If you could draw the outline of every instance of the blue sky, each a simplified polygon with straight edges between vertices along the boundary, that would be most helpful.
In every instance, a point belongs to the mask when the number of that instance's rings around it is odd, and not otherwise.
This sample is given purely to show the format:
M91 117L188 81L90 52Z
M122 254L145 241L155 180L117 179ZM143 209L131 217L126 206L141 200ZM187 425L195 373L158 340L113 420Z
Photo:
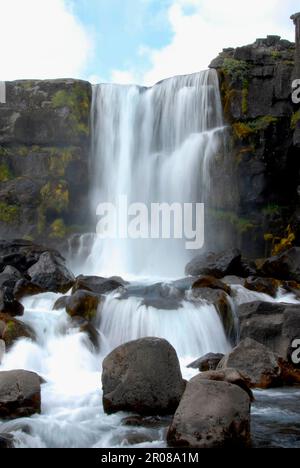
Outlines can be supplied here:
M251 43L258 37L263 37L269 34L278 34L290 40L294 40L294 28L289 16L300 9L299 0L255 0L240 2L233 0L28 0L0 0L0 80L57 78L70 77L87 79L93 82L106 82L135 83L151 85L160 80L178 74L191 73L207 68L211 60L225 47L242 45Z

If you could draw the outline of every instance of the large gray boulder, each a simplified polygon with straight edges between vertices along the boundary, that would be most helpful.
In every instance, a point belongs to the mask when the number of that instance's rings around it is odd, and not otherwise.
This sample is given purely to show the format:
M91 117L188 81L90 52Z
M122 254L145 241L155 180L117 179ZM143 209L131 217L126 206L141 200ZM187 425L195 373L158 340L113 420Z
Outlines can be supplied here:
M188 368L197 369L201 372L214 371L224 357L224 354L221 354L209 353L189 365L188 364Z
M202 254L193 259L186 267L186 275L197 276L206 275L215 277L216 278L222 278L228 275L232 275L239 274L241 267L241 252L236 249L232 249L218 254L212 253Z
M14 370L16 371L0 372L0 418L5 419L12 419L31 416L32 415L41 412L41 379L37 374L21 370Z
M264 275L269 277L287 281L295 281L300 284L300 247L293 247L277 256L269 258L265 262L262 267L262 272Z
M185 383L182 378L179 361L174 349L167 341L156 338L145 338L122 345L116 349L104 360L102 377L103 391L103 403L105 412L109 414L121 411L135 412L142 415L157 415L174 414L178 406L185 388Z
M240 336L241 340L250 338L266 346L285 359L290 360L290 346L293 340L300 337L300 306L298 305L279 303L269 303L257 301L240 305L237 309L240 325Z
M86 291L80 291L80 290L66 299L66 310L68 314L72 317L81 317L91 322L96 316L98 307L102 300L102 297L96 294Z
M300 372L293 368L279 356L263 345L249 338L243 341L227 355L224 358L220 363L217 369L222 370L228 368L235 369L242 374L250 388L262 388L262 389L278 387L286 384L289 385L293 383L300 383Z
M171 447L193 448L202 449L206 448L245 447L249 446L250 442L250 399L246 392L237 386L224 382L204 380L201 376L197 376L188 383L187 387L170 427L167 438L168 442Z
M28 274L31 278L31 282L48 292L60 293L65 294L71 289L75 281L74 275L68 270L62 257L55 255L50 252L45 252L40 256L39 261L28 270Z
M110 293L126 284L121 278L114 277L110 278L104 278L96 276L86 276L80 275L82 276L77 277L73 287L72 292L74 295L78 291L88 291L99 295L106 294Z

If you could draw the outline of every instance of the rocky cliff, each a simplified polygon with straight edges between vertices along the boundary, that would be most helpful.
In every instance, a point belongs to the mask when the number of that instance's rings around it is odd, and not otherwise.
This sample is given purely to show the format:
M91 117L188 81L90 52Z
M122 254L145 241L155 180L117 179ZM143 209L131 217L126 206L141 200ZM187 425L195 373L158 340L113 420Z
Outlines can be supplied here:
M217 59L213 60L210 67L218 70L225 117L229 128L230 149L229 153L237 186L236 192L238 209L234 217L230 211L224 211L217 214L221 220L234 224L235 238L234 243L240 247L251 256L269 254L271 250L275 252L300 241L300 211L299 207L300 187L300 110L292 101L292 83L295 70L295 44L275 36L269 36L265 39L258 39L254 44L234 49L224 49ZM235 222L237 216L239 223Z
M90 132L91 85L87 82L71 80L56 80L54 81L19 81L6 83L6 98L4 103L0 103L0 228L1 238L10 238L47 239L56 242L75 230L82 229L88 221L87 198L89 184L88 175Z

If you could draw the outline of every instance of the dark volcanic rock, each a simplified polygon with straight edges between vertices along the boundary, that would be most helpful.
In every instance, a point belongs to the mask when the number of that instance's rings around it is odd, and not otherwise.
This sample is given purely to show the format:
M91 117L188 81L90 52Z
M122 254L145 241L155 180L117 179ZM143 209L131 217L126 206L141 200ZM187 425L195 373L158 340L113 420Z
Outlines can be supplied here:
M185 384L182 377L178 358L174 349L167 341L156 338L146 338L122 345L115 350L104 360L102 377L103 391L103 403L105 412L109 414L121 411L129 411L144 415L160 415L173 414L178 406L185 388Z
M223 382L204 380L199 375L188 383L187 387L170 427L167 438L168 442L171 447L189 448L195 448L199 449L206 448L245 447L250 446L250 399L246 392L235 385Z
M216 278L222 278L228 275L235 275L238 270L239 272L241 265L241 253L238 249L233 249L217 254L213 253L205 254L200 255L190 262L186 267L186 274L193 276L197 276L204 275L212 276Z
M28 269L38 262L42 254L49 252L63 260L61 256L56 250L43 246L35 244L29 241L19 240L14 240L12 241L0 241L0 265L4 268L9 265L19 270L22 274L26 273Z
M46 291L64 294L70 290L74 284L75 278L65 265L64 261L61 257L49 252L45 252L40 256L39 261L28 270L28 274L31 278L31 282Z
M263 293L273 297L276 297L278 292L281 285L279 281L272 278L265 278L249 277L245 282L244 286L248 289L259 293Z
M26 325L22 322L11 317L9 315L0 313L0 337L5 343L7 348L11 347L18 339L22 338L26 338L34 340L35 336L33 331Z
M66 310L68 314L72 317L81 317L89 321L93 320L96 316L98 307L102 300L101 296L95 294L87 291L80 291L80 290L76 292L71 296L66 299Z
M246 378L238 371L234 369L227 368L223 370L214 370L203 372L199 377L204 380L217 381L226 382L238 386L245 391L248 395L251 401L254 401L254 397L252 392L248 385Z
M216 354L210 353L192 363L188 366L188 368L197 369L201 372L211 371L216 370L216 369L220 362L224 357L224 355L222 354Z
M69 298L69 296L62 296L64 297L60 297L55 303L53 307L53 310L61 310L66 308L67 302Z
M221 361L217 370L222 370L228 368L232 368L238 370L245 378L250 388L272 388L293 383L300 383L300 372L290 367L287 362L274 353L268 348L261 344L251 339L247 338L241 342L238 346Z
M208 276L202 276L192 285L192 289L210 288L211 289L221 290L225 292L226 294L230 295L231 293L231 288L227 285L224 282L212 277Z
M189 286L183 279L183 282L171 283L158 283L150 286L140 285L129 286L124 288L120 293L119 298L123 300L127 299L130 297L135 297L141 300L141 304L147 307L151 307L162 310L173 310L181 308L183 300L185 297L185 293Z
M280 280L293 281L300 283L300 247L295 247L287 251L286 251L275 257L272 257L266 260L262 267L262 273L266 276L278 279Z
M41 294L47 291L42 286L33 283L27 279L20 279L16 284L14 288L13 293L14 297L18 300L20 300L26 297L37 295Z
M13 293L9 290L3 289L5 290L0 290L0 313L7 314L15 317L16 316L22 316L24 312L24 308L22 304L15 300Z
M253 339L266 346L285 359L289 359L289 348L292 341L300 336L300 308L298 305L277 303L267 303L258 301L240 305L237 310L240 323L240 336L242 340L249 338Z
M40 377L35 373L19 370L6 372L0 372L0 418L5 419L12 419L30 416L41 411L41 392Z
M80 290L90 291L90 292L101 295L103 294L107 294L116 290L121 287L123 287L126 283L120 278L103 278L95 276L80 276L76 278L76 280L72 292L73 294Z

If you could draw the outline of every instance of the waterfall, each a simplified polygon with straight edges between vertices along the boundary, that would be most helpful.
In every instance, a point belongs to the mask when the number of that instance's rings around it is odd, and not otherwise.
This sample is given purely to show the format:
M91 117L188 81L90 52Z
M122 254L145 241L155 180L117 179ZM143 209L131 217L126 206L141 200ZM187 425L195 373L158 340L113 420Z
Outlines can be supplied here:
M6 102L6 83L2 81L0 81L0 104L5 104Z
M129 203L144 203L147 207L152 203L204 203L208 206L211 193L211 183L210 170L211 162L220 148L224 134L224 125L217 73L214 69L195 74L168 79L148 89L136 86L100 85L94 87L92 112L93 126L92 163L93 185L91 199L92 210L94 214L98 204L108 202L117 204L119 197L126 195ZM175 277L183 274L184 266L195 253L185 249L183 240L173 239L138 240L118 239L101 239L96 236L92 252L86 264L86 270L98 274L150 276Z

